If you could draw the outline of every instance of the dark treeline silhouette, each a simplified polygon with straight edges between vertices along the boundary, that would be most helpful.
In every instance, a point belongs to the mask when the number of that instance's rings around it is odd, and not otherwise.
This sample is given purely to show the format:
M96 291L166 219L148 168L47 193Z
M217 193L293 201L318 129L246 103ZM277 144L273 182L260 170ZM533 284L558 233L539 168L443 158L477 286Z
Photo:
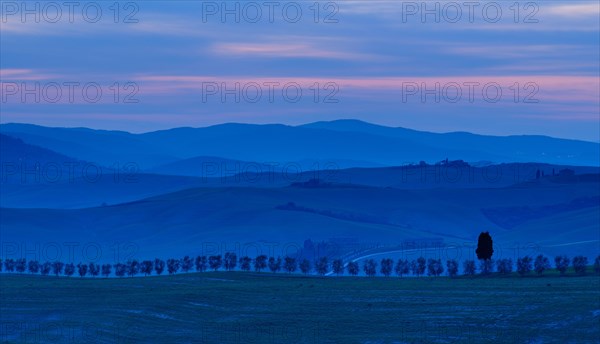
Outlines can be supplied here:
M76 264L57 261L43 263L36 260L16 259L0 259L0 272L23 274L27 272L33 274L63 276L95 277L102 276L106 279L114 273L115 277L162 275L165 269L169 275L194 271L199 272L224 270L231 271L238 269L245 272L253 271L259 273L265 270L275 273L284 272L288 274L299 273L306 275L313 273L320 276L331 275L341 276L346 273L350 276L358 276L362 270L365 276L372 277L379 275L386 277L394 275L401 277L411 275L416 277L427 276L441 276L444 272L451 278L459 276L459 261L452 259L446 261L445 268L441 259L426 259L422 257L412 260L384 258L380 260L366 259L360 262L354 261L344 262L341 258L331 260L324 256L312 261L305 258L300 260L294 257L269 257L262 255L252 258L247 256L239 257L233 252L229 252L224 255L200 256L194 257L186 256L180 259L130 260L125 263L107 264L100 265L93 262ZM488 275L496 271L498 275L512 275L515 268L518 275L523 276L534 274L540 276L552 267L550 259L541 254L534 258L529 256L519 257L514 264L512 259L481 259L478 266L475 260L466 260L462 262L462 276ZM588 271L588 258L584 256L569 257L561 255L554 258L554 268L562 275L566 275L570 266L576 275L586 275ZM593 265L593 271L600 275L600 256L596 256Z

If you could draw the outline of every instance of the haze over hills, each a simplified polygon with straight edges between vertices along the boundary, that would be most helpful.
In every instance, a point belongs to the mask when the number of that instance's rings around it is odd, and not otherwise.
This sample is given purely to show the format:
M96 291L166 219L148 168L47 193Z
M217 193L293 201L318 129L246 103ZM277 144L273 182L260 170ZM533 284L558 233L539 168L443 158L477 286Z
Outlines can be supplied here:
M263 163L279 163L305 161L330 161L346 167L396 166L423 161L433 163L447 158L452 160L504 162L535 162L567 165L600 166L600 144L596 143L539 136L508 136L504 137L477 135L468 133L452 133L440 134L380 126L352 120L329 121L297 126L240 124L232 123L200 128L178 128L139 134L117 131L95 130L83 128L53 128L24 124L0 124L0 132L21 139L27 143L53 150L62 154L108 166L118 163L135 162L145 171L180 160L211 156L227 159Z
M491 137L466 133L439 134L379 126L357 121L315 122L301 126L228 124L202 128L179 128L142 134L75 128L52 128L19 124L0 125L2 180L0 192L0 230L3 240L25 243L33 237L40 242L94 241L106 246L115 241L132 242L141 247L140 256L149 258L186 253L194 254L205 242L291 242L299 246L306 239L348 238L357 242L396 245L407 240L440 240L445 243L458 241L471 243L481 230L492 231L501 245L536 241L541 244L540 252L548 254L568 253L575 249L590 256L596 255L600 240L598 218L600 214L600 144L536 136ZM40 163L43 176L47 167L66 163L95 164L103 174L97 180L78 169L74 178L34 181L28 173L24 182L19 171L7 171L6 167L17 161L29 167Z

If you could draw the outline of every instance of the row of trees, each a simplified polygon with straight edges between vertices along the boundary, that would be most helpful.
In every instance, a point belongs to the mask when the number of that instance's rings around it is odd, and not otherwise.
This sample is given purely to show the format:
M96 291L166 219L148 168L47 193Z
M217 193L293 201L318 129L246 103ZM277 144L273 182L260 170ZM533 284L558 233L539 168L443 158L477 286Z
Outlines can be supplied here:
M0 260L0 271L12 272L48 275L50 274L72 276L76 273L82 277L89 276L96 277L100 275L107 277L114 273L117 277L155 274L160 275L164 273L173 274L180 272L186 273L194 270L200 272L223 269L227 271L235 270L239 265L239 270L260 272L267 269L274 273L282 271L292 273L299 271L305 275L313 271L322 276L331 272L339 276L347 273L352 276L358 275L361 270L359 263L352 261L345 264L340 258L331 261L326 257L321 257L313 263L306 259L298 260L293 257L268 257L262 254L253 259L247 256L238 259L235 253L228 252L223 256L219 255L191 257L187 256L181 259L169 259L165 261L160 259L139 261L131 260L126 263L108 264L66 264L58 261L41 263L35 260L13 259ZM445 269L441 259L427 259L420 257L412 261L400 259L396 261L386 258L380 260L368 259L363 262L362 271L368 276L375 276L379 273L387 277L395 274L401 277L410 274L418 277L426 274L430 276L440 276L446 271L451 278L459 275L459 262L453 259L446 261ZM527 256L518 258L516 262L516 271L523 276L535 271L539 276L551 267L550 260L542 254L534 258ZM588 264L587 256L575 256L572 261L566 256L557 256L554 260L554 267L564 276L571 265L577 274L585 275ZM488 259L480 261L479 272L484 275L496 271L501 274L509 274L513 272L514 265L512 259L500 259L495 261ZM464 275L475 275L478 269L475 260L465 260L462 269ZM600 255L594 261L594 271L600 274Z

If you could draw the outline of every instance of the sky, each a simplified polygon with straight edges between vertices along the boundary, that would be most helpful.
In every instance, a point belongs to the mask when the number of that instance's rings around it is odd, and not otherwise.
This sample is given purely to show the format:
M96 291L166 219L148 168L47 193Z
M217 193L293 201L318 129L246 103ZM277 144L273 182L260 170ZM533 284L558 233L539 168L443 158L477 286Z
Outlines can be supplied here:
M71 2L2 2L0 6L0 122L31 123L50 126L85 127L142 132L184 126L198 127L228 122L302 124L309 122L351 118L378 124L438 132L463 131L495 135L533 134L600 142L600 6L597 1L542 1L535 2L391 1L205 1Z

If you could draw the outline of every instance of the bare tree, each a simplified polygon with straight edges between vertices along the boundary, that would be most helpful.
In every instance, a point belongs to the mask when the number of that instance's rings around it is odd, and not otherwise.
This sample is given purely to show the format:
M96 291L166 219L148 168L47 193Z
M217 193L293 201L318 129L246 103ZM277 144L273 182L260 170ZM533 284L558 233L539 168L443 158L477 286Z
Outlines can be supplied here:
M259 272L267 267L267 256L265 255L258 255L254 260L254 267L255 271Z
M124 277L127 272L127 266L126 264L118 263L114 265L115 271L115 275L118 277Z
M300 262L299 267L302 273L306 275L307 274L311 271L311 264L309 260L308 259L304 259Z
M99 275L100 271L100 266L92 262L91 261L88 265L89 274L93 277L97 277Z
M453 277L457 276L458 272L458 263L456 260L452 259L451 259L447 261L447 270L448 276Z
M427 267L428 275L431 276L436 276L436 277L442 274L443 272L443 266L441 260L442 259L433 259L429 258L427 262Z
M244 271L250 271L251 267L252 260L250 257L246 256L239 258L240 266L241 270Z
M395 268L395 272L399 277L403 277L403 275L408 274L410 270L410 263L406 260L399 259L396 264Z
M101 270L102 270L101 274L106 278L111 274L112 266L111 264L103 264Z
M201 272L203 272L207 270L208 265L208 261L206 256L197 256L195 259L195 265L196 271Z
M190 257L186 255L181 259L180 266L181 271L185 273L189 272L194 266L194 260Z
M463 264L463 271L464 275L468 275L471 276L475 275L476 269L476 265L474 260L465 260Z
M297 268L297 266L296 259L292 257L286 256L284 259L284 270L288 272L289 273L295 272Z
M73 263L69 263L65 265L64 270L64 275L69 277L74 275L75 271L75 266Z
M350 261L347 266L348 274L352 276L354 276L358 275L359 271L359 264L357 263L358 262Z
M141 262L140 266L140 270L144 275L145 276L151 275L152 271L153 271L154 265L152 261L150 260L145 260Z
M577 256L573 258L572 264L576 274L581 275L585 275L588 263L588 258L584 256Z
M48 261L41 265L40 269L40 273L43 275L48 275L50 272L52 268L52 264Z
M84 277L87 274L88 270L88 266L85 264L80 263L80 264L77 265L78 269L78 274L79 272L80 277Z
M364 262L363 269L366 275L370 277L372 277L376 275L377 268L377 264L374 259L369 259Z
M268 261L268 266L271 271L271 272L275 273L281 270L281 267L282 261L280 257L274 258L275 257L270 257Z
M493 260L491 259L482 259L484 260L480 260L480 270L482 275L487 275L493 272L494 264Z
M551 266L548 258L540 254L536 258L534 262L534 268L536 272L538 275L542 275L544 271L551 268Z
M165 261L164 261L160 259L156 258L154 262L154 269L157 274L157 275L161 275L163 272L165 268Z
M329 268L328 258L325 256L321 257L315 262L315 270L319 275L324 276L327 272Z
M39 272L40 266L39 262L35 260L28 262L28 270L31 274L35 274Z
M57 276L62 273L62 271L64 267L64 263L63 263L59 261L56 261L52 263L52 270L55 275L56 276Z
M15 270L19 273L23 273L25 272L27 268L26 259L24 258L20 258L15 261Z
M523 276L530 273L532 269L532 258L528 256L524 256L526 257L518 258L517 263L517 272L522 276Z
M210 268L214 271L217 271L222 265L222 256L220 255L214 255L209 257L209 264Z
M9 258L5 260L4 264L6 272L14 272L15 270L15 263L14 259Z
M127 262L127 273L131 278L139 273L139 263L138 261L134 259Z
M389 277L391 274L393 270L393 260L388 258L384 258L381 260L381 264L380 271L385 277Z
M340 259L334 259L332 263L332 267L333 273L334 273L338 276L344 272L344 265L342 260Z
M170 276L171 275L177 273L180 267L180 260L178 259L168 259L167 262L167 270Z
M513 263L511 259L498 259L496 263L498 272L505 275L512 273L513 269Z
M226 270L226 271L230 271L234 270L237 265L237 256L235 253L231 252L226 252L224 258L224 266Z
M566 256L556 256L555 259L555 263L556 269L561 273L559 274L564 275L566 272L570 263L570 259Z

